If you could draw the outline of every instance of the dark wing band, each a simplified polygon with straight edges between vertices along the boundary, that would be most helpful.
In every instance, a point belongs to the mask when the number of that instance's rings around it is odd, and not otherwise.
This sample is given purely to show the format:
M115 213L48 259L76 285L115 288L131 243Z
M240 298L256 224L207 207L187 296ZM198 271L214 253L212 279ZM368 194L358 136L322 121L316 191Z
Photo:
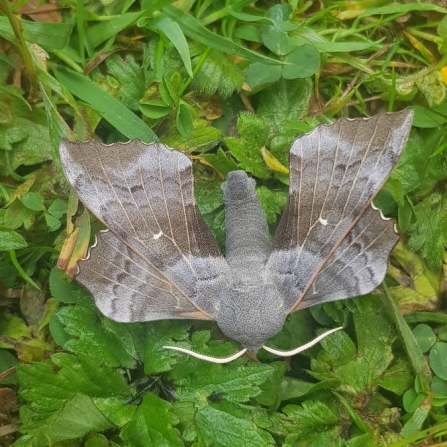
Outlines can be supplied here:
M164 318L213 318L221 295L226 286L227 264L221 254L216 242L203 220L195 202L191 161L182 153L171 150L160 143L145 144L138 140L107 146L97 142L77 143L64 140L60 146L61 159L67 179L83 202L112 232L98 236L98 247L93 250L89 259L80 263L79 281L92 292L96 301L106 303L108 291L110 304L103 304L101 309L106 316L119 321L143 321ZM100 275L104 292L100 292L97 280Z
M288 202L274 239L272 252L267 264L267 273L270 279L276 283L284 299L284 307L290 312L295 311L317 277L369 207L370 203L390 174L406 144L412 121L412 110L391 114L381 114L369 119L342 119L329 126L319 126L310 133L299 138L293 143L290 156L290 186ZM368 219L360 224L360 230L368 224ZM347 298L354 295L344 296L339 295L338 299ZM320 298L314 304L327 300ZM378 232L382 228L379 223Z

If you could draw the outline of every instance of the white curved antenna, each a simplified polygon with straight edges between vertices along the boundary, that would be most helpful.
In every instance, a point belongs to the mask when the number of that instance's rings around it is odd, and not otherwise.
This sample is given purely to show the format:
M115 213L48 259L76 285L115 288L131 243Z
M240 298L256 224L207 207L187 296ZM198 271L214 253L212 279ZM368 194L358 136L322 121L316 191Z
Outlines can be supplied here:
M169 349L188 354L196 358L210 362L219 364L223 364L228 363L240 357L248 350L245 348L233 355L232 356L223 358L207 356L202 354L200 354L194 351L179 347L173 346L162 346L166 349Z
M325 332L319 336L304 345L301 346L289 351L275 350L277 349L270 348L264 345L262 346L265 350L278 356L287 357L295 355L312 347L318 343L323 339L333 333L342 329L344 327L339 327Z

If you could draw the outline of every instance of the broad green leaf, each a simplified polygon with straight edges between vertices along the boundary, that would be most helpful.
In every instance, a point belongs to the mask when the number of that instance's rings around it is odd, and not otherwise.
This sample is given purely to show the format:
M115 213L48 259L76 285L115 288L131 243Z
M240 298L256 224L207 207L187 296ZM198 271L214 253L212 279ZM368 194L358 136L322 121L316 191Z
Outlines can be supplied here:
M149 445L164 447L180 447L184 445L179 432L174 426L178 424L178 419L172 409L171 404L151 393L146 393L133 418L123 429L121 433L122 438L129 446L136 447L145 447Z
M105 318L98 318L98 315L90 309L79 306L64 307L56 314L56 318L64 325L64 329L66 333L71 335L72 337L64 342L64 348L76 354L81 353L87 354L92 356L103 364L112 367L121 367L130 368L135 367L137 355L132 336L132 333L137 325L123 324L117 323Z
M317 50L312 45L304 45L297 47L285 57L284 61L289 65L283 65L282 76L287 79L307 78L315 74L320 69L320 56Z
M144 372L148 375L169 371L178 361L177 357L172 355L173 352L162 347L166 345L170 346L179 344L188 338L188 334L191 324L190 320L180 321L165 320L163 321L156 321L143 324L140 331L136 335L134 341L139 357L144 365Z
M26 240L18 233L12 230L0 229L0 251L5 251L16 250L24 248L28 246Z
M66 200L62 199L57 199L53 201L53 203L49 206L48 211L49 213L56 218L61 218L65 213L66 215L68 207L68 203Z
M73 279L68 277L61 269L53 268L50 273L49 280L50 291L53 297L57 300L64 303L76 303L76 297L74 296L74 292L78 291L80 287Z
M427 353L436 341L436 336L433 331L431 327L425 324L418 324L413 330L413 334L420 348L423 353Z
M18 341L25 338L31 338L31 329L27 325L24 320L16 316L6 313L2 313L4 314L0 314L0 347L12 348L11 342Z
M104 431L115 427L97 407L91 398L78 391L73 397L63 404L59 410L54 412L48 417L40 421L39 426L35 428L26 424L22 428L22 432L32 434L33 445L42 446L48 446L48 443L55 443L63 441L74 440L82 437L89 433L97 431Z
M83 354L76 356L64 353L59 353L51 356L50 360L46 362L37 362L31 365L23 364L19 365L17 372L20 384L20 395L29 405L32 410L47 413L57 411L70 400L80 391L91 398L130 397L130 390L119 372L103 365L97 360Z
M268 65L256 62L249 65L246 74L246 81L252 90L251 89L251 93L255 93L261 90L271 84L279 80L282 74L283 70L282 66L276 65Z
M20 25L23 31L23 35L26 41L31 42L43 47L48 50L61 50L65 48L68 43L73 27L73 23L54 23L38 21L34 22L25 20L20 20ZM7 17L0 17L0 35L10 41L15 41L14 33Z
M28 192L28 193L24 195L21 199L21 201L25 206L31 210L36 211L45 211L46 209L45 205L44 205L42 197L38 193L32 192Z
M275 54L279 56L283 56L291 52L293 48L288 35L285 31L280 30L273 26L265 25L262 28L261 36L263 44L271 51Z
M25 229L29 229L32 225L35 219L35 214L29 209L24 206L20 200L16 199L9 205L5 212L3 221L3 225L9 229L14 230L19 228L23 225Z
M101 114L101 116L105 119L119 131L129 139L137 138L147 143L155 141L158 139L154 133L139 117L117 100L103 91L85 76L65 68L59 67L55 69L55 77L76 96L87 103Z
M212 445L216 447L238 446L242 445L245 447L273 446L277 445L272 437L265 432L259 429L250 419L250 413L244 412L242 408L239 410L238 414L234 414L227 405L221 405L217 404L213 406L204 406L198 410L195 419L196 429L200 435L205 446Z
M302 79L288 80L282 79L268 88L260 92L260 103L257 113L271 121L277 131L281 131L287 123L298 121L306 116L312 94L312 81L308 78Z
M226 400L236 402L246 402L251 398L258 395L262 392L260 385L275 374L274 368L258 363L251 363L241 366L239 361L225 366L202 362L191 358L187 361L175 366L169 373L169 377L173 382L174 387L173 394L183 401L192 401L198 403L204 402L208 398L213 395L219 395Z
M309 437L313 434L317 435L331 430L331 428L339 424L339 417L326 405L323 402L307 400L301 406L292 405L288 405L283 408L283 411L289 419L293 421L295 425L295 429L294 431L297 438L309 441ZM293 445L306 445L299 443ZM307 445L313 445L309 442Z
M447 381L447 343L443 342L437 342L433 347L430 352L429 358L430 366L434 373L440 378Z

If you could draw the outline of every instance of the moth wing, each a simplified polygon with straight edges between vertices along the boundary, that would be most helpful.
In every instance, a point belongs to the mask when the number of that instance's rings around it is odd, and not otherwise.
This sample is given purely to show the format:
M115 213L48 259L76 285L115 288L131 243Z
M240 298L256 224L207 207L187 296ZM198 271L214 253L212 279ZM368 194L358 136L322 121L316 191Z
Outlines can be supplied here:
M381 284L386 274L388 256L398 241L399 237L395 230L395 222L390 219L384 219L380 212L372 207L368 208L330 257L294 311L320 303L344 299L349 297L365 295L373 290Z
M413 112L406 110L391 114L380 114L369 119L341 119L328 126L318 126L311 132L295 140L290 151L290 184L288 201L274 238L272 252L267 262L266 269L268 278L276 284L283 298L284 306L288 313L295 311L325 266L343 242L347 243L368 221L367 214L363 223L349 236L351 232L370 206L372 200L391 173L406 143L411 126ZM350 298L355 287L346 290L347 296L340 293L336 299ZM326 300L320 297L319 301L306 300L307 306ZM380 256L381 262L386 263L386 259Z
M161 143L146 144L137 140L107 146L95 141L81 143L64 140L60 147L61 162L66 176L71 186L89 210L111 230L99 235L96 246L91 251L89 259L80 262L78 280L93 294L95 302L104 314L114 320L127 322L144 321L168 318L190 318L213 319L220 297L225 290L228 267L215 240L201 217L194 196L194 183L191 160L180 152L171 150Z

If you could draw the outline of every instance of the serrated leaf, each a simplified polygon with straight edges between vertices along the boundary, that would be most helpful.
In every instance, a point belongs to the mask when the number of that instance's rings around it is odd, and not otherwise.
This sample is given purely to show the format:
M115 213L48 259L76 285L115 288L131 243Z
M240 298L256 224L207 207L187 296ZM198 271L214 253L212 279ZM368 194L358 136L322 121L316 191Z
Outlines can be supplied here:
M134 57L130 54L126 55L125 60L115 53L106 59L106 63L109 74L113 76L120 83L119 94L121 100L125 106L134 111L138 111L138 103L143 96L146 88L146 80L141 66L137 64Z
M414 214L417 221L410 226L410 234L409 245L412 250L421 250L422 255L427 261L429 267L433 269L437 269L441 267L445 247L447 247L447 207L446 202L440 193L434 193L426 198L420 203L414 206Z
M81 390L86 395L92 398L108 398L112 396L130 398L130 390L119 372L103 365L95 359L83 354L76 356L64 353L59 353L51 356L50 360L46 363L38 362L30 365L24 364L19 365L17 371L20 384L20 394L33 410L45 413L59 411L62 406L71 399Z
M352 302L360 309L354 313L354 321L356 332L358 354L353 359L345 358L337 345L336 339L347 336L339 331L320 343L326 348L328 343L328 350L321 352L319 356L311 361L313 375L320 379L329 379L334 378L339 381L341 390L346 389L360 398L362 393L373 391L385 375L393 359L391 344L392 336L388 321L378 312L377 303L372 297L363 297ZM341 359L337 358L337 353L342 355Z
M127 445L134 447L145 447L149 445L164 447L180 447L184 445L179 432L174 426L178 424L179 421L172 409L172 405L151 393L146 393L133 418L121 431L121 436L124 441L128 443Z
M271 223L276 222L278 217L282 212L284 208L287 201L288 195L287 191L274 191L264 186L262 186L256 189L260 201L263 208L266 214L268 222Z
M272 437L267 433L261 430L252 422L248 419L251 415L249 411L244 412L242 408L239 411L239 415L235 415L228 412L228 405L218 405L214 406L205 406L197 411L195 418L196 428L206 446L211 445L218 447L222 447L242 445L246 447L271 446L275 446L276 444Z
M240 90L244 81L244 74L240 68L232 63L227 56L213 49L209 54L196 74L192 83L192 87L197 91L210 95L217 93L223 98L229 98L233 92Z
M298 121L306 116L312 94L312 82L310 78L298 79L290 80L282 79L268 88L259 93L259 105L257 113L272 122L277 131L281 131L285 124Z
M88 308L77 306L65 307L59 310L55 317L64 325L64 331L72 336L63 345L64 348L74 353L82 353L90 355L105 365L113 367L123 367L130 368L135 367L137 355L132 336L132 332L139 326L135 324L120 324L106 318L99 317L97 313Z
M170 346L175 345L188 338L188 331L191 325L190 321L171 321L155 321L144 324L134 340L138 354L144 365L144 372L148 375L169 371L177 362L177 358L167 349L162 347L166 345Z
M254 115L246 114L240 114L238 121L239 138L231 137L226 138L225 141L234 157L239 161L240 167L259 178L268 178L270 174L268 169L261 155L261 148L264 146L269 135L269 126L265 120Z
M32 429L26 422L22 428L22 432L27 433L31 433L32 437L33 445L42 446L47 446L49 441L53 443L77 439L82 437L91 432L102 431L113 428L114 424L110 422L107 418L97 407L94 403L91 398L82 393L76 393L71 399L64 403L59 410L53 413L45 419L41 420L38 429Z

